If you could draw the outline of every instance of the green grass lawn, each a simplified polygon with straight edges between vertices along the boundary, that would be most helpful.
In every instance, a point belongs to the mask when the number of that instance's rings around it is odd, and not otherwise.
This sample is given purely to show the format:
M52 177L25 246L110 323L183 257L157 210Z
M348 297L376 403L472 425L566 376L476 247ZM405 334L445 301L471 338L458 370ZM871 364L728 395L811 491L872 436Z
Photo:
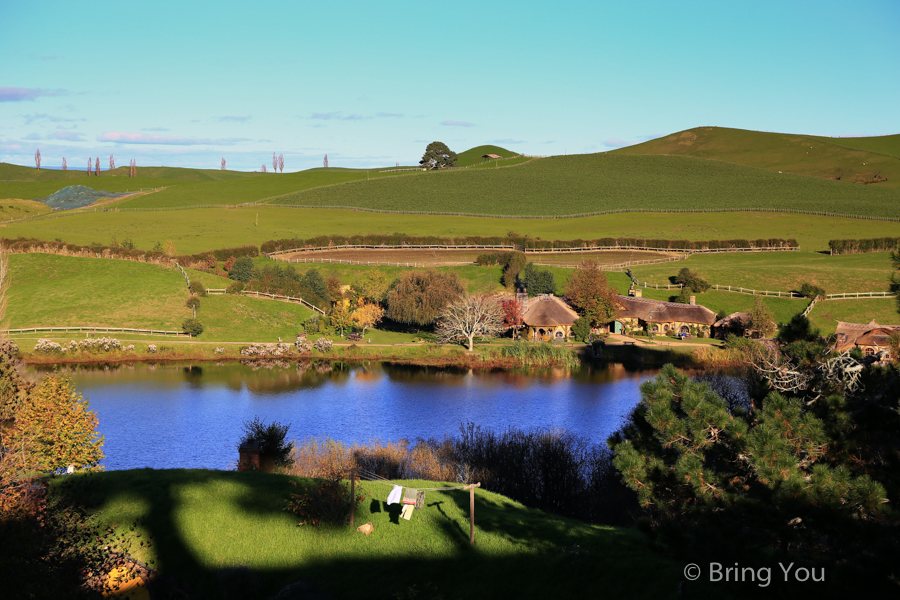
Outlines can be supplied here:
M900 135L854 138L830 138L806 135L763 132L717 127L699 127L613 151L616 155L681 155L721 161L770 170L822 178L841 177L842 182L850 182L856 177L876 172L887 179L876 186L895 188L900 186Z
M495 145L483 145L458 153L456 166L461 167L480 165L484 162L482 156L488 154L495 154L507 159L518 155L517 153Z
M641 534L634 530L589 525L533 510L489 491L475 490L476 545L469 545L468 492L427 492L426 505L408 521L399 519L399 506L384 504L391 486L363 483L360 488L366 499L356 510L356 524L373 522L375 532L367 537L348 527L297 527L298 517L284 511L294 477L218 471L145 469L70 476L52 481L56 494L66 490L76 502L95 512L100 524L115 526L132 537L132 553L190 592L209 598L262 598L274 596L281 587L297 581L312 582L337 598L428 598L464 598L476 593L487 598L586 598L598 591L622 598L673 598L684 566L653 551ZM411 481L416 487L435 487L431 482Z
M272 199L271 203L317 207L352 207L402 211L502 215L569 215L618 210L710 210L755 208L834 212L847 215L900 217L900 189L874 186L853 185L801 175L783 174L763 169L687 156L646 156L618 154L592 154L550 157L509 169L485 169L426 172L414 176L355 183L296 192Z
M669 283L669 277L676 275L679 269L686 267L698 273L710 284L739 286L751 289L778 291L798 291L804 281L825 288L827 294L837 293L887 291L892 269L888 252L835 256L811 252L772 252L718 255L694 255L684 261L637 266L632 269L639 281L662 284Z
M188 294L185 281L176 269L155 265L122 260L74 257L42 254L16 254L9 257L10 277L5 325L10 328L36 326L93 325L153 329L180 330L182 321L191 314L184 304Z
M178 180L144 177L133 178L125 177L104 176L87 178L82 172L81 177L62 179L51 179L31 181L0 181L0 199L13 198L32 200L45 197L65 187L79 185L89 187L93 189L117 193L130 191L134 192L139 191L143 188L155 188L169 186L176 187L184 183Z
M37 216L51 212L51 208L42 203L31 200L10 199L0 200L0 221L6 221Z
M250 244L260 245L269 239L309 238L324 234L390 234L397 232L412 235L463 236L467 235L504 236L510 231L543 239L594 239L607 236L698 240L773 237L796 238L803 250L827 250L829 239L845 238L900 237L900 223L773 213L628 213L564 219L518 219L384 214L347 210L319 209L293 209L261 206L237 209L200 209L156 212L54 213L54 218L0 225L0 236L12 238L21 236L86 245L96 242L108 244L114 234L120 240L131 237L139 248L149 250L158 241L173 240L179 253L197 253L219 248Z
M898 314L898 306L896 298L886 298L882 299L861 299L831 300L817 303L809 315L810 320L815 327L819 328L824 335L834 333L838 321L866 324L873 320L882 325L895 325L900 324L900 314Z
M363 181L388 177L405 177L407 173L379 173L375 170L328 168L318 168L292 173L268 173L234 180L212 181L201 181L184 183L153 194L121 201L117 205L122 208L150 208L191 206L215 204L232 205L253 202L291 192L325 186L337 185L353 181Z

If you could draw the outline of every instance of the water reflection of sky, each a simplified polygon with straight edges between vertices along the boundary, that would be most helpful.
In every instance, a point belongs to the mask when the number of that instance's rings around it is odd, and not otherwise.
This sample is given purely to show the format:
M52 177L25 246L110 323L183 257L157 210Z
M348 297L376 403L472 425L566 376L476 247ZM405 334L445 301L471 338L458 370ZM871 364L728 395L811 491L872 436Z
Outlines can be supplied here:
M232 468L243 422L254 418L291 424L290 435L293 439L333 438L347 443L452 436L468 421L487 429L563 428L601 443L620 426L624 417L639 399L639 383L652 375L651 371L629 372L620 365L598 370L584 370L567 377L559 371L521 372L476 372L376 365L363 366L295 364L255 369L244 365L156 366L138 365L116 369L77 369L68 373L97 414L106 440L104 465L110 469L141 467Z

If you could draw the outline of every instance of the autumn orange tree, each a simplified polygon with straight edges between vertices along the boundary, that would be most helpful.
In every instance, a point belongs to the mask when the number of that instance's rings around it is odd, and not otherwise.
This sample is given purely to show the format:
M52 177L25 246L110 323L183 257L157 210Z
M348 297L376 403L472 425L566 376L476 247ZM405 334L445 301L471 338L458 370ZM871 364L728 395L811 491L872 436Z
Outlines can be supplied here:
M31 471L39 473L56 472L63 470L70 464L79 469L96 469L103 456L102 447L104 439L96 430L98 419L96 413L90 410L87 402L74 389L70 381L54 374L43 379L31 392L15 413L14 421L3 441L13 448L23 448L28 457L28 464Z
M353 311L352 316L353 323L362 329L362 335L365 335L366 329L373 327L380 322L384 314L384 309L377 304L365 302L361 299L357 308Z
M576 269L574 274L565 285L564 292L569 303L585 318L589 320L592 325L599 325L610 321L615 318L616 313L615 298L617 291L608 283L606 274L599 269L599 265L594 261L586 261L582 266Z

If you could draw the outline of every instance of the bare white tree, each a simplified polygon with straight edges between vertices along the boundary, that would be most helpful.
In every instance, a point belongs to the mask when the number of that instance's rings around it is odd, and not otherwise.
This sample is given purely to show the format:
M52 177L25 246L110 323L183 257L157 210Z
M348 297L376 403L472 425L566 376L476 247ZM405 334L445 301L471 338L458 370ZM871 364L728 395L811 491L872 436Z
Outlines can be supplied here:
M267 171L267 166L266 164L262 164L261 168L261 172L264 173L268 172Z
M278 165L279 171L283 173L284 164L284 160L283 153L280 153L278 157Z
M329 167L329 163L327 154L325 154L324 159L324 167L327 168Z
M36 165L38 170L40 170L41 164L41 154L39 149L37 149L34 157L35 159Z
M223 156L221 159L220 166L220 170L226 170L226 160Z
M87 172L88 176L90 176L93 163L93 161L92 157L89 157L87 167Z
M443 343L466 340L469 352L473 351L474 337L488 338L498 334L504 330L502 308L499 302L493 297L484 295L476 295L467 297L461 297L449 303L441 312L437 320L436 331Z
M272 160L273 172L277 173L278 167L278 160L275 152L273 152Z
M129 177L136 177L136 159L131 159L130 162Z
M95 169L95 176L99 176L99 157L96 158Z
M113 154L111 154L109 158L109 168L110 170L114 170L115 168L115 163Z
M62 159L62 170L65 171L67 170L66 158L64 156Z

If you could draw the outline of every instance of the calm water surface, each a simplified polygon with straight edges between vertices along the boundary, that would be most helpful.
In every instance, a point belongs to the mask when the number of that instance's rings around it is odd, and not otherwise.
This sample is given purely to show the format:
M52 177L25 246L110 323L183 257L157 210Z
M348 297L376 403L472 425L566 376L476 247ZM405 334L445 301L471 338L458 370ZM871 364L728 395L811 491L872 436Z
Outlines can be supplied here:
M283 365L260 368L238 364L190 366L178 365L143 365L64 369L99 417L99 429L105 438L106 469L123 469L143 467L233 469L243 423L255 417L290 424L289 438L331 438L348 443L436 437L458 434L460 424L470 421L486 429L564 428L601 443L622 424L624 417L639 399L638 385L655 371L628 371L621 364L569 373L553 370L517 372L471 372L464 370L388 366L378 363L359 365Z

